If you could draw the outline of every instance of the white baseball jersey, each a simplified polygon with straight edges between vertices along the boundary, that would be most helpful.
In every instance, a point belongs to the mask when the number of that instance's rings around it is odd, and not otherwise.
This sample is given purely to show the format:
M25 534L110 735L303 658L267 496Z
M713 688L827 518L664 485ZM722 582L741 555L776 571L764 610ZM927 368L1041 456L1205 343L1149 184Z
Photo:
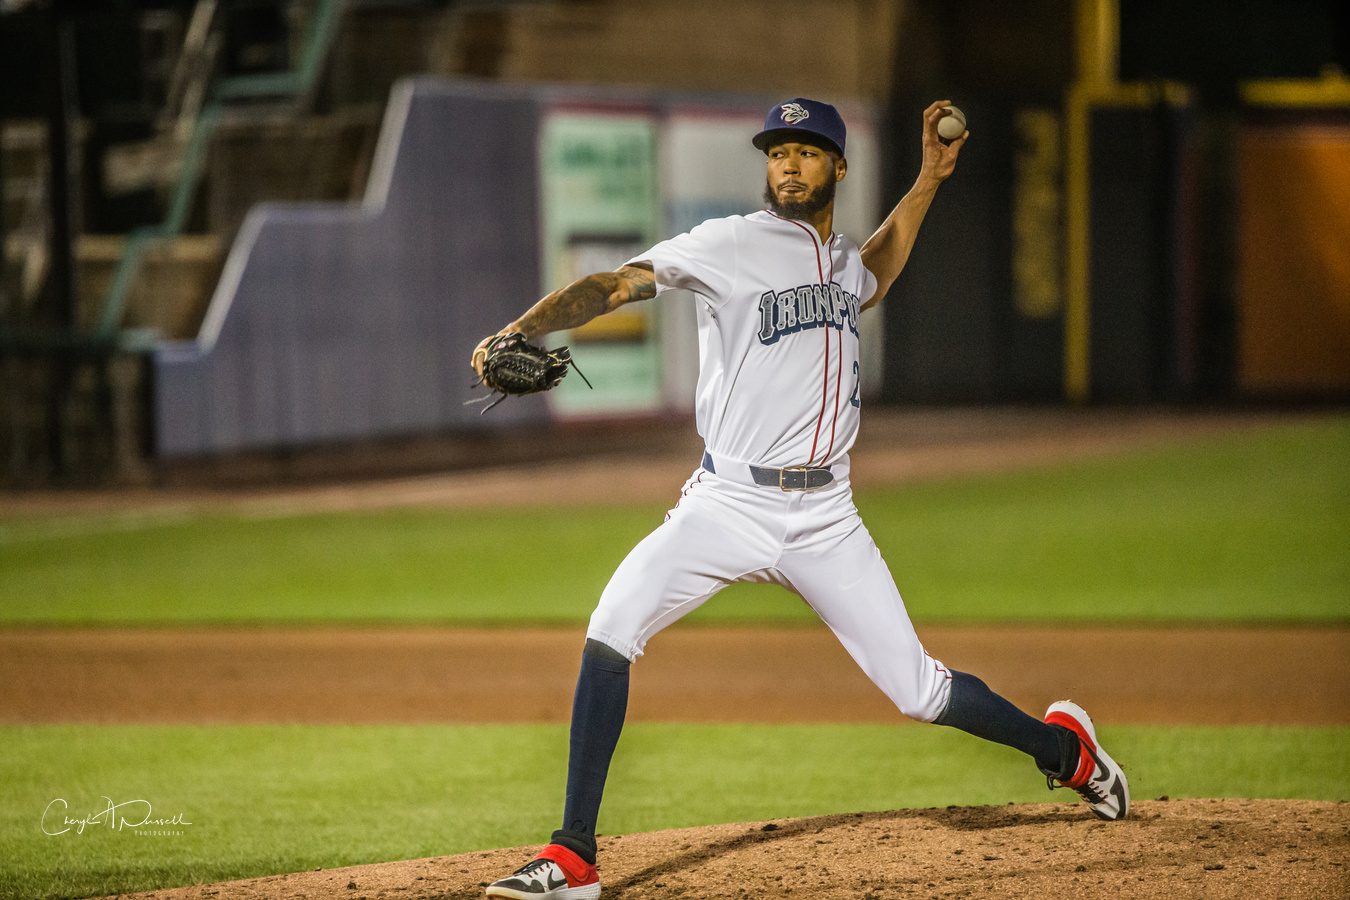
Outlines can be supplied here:
M635 661L651 636L707 601L728 584L740 581L775 583L799 594L822 618L865 672L907 716L930 722L945 708L950 692L950 672L923 650L889 570L853 504L846 454L858 431L858 312L877 288L855 245L838 234L823 242L809 225L763 212L709 221L630 260L652 263L658 290L688 289L697 295L701 363L696 405L698 428L709 450L663 523L631 551L609 581L590 620L587 635ZM832 465L830 482L809 490L788 490L754 480L749 466L776 467Z
M696 399L697 427L713 457L778 468L799 465L827 466L841 459L855 440L859 421L858 310L875 293L876 278L864 267L857 246L839 233L822 242L814 227L763 211L748 215L709 220L689 232L660 243L629 262L646 261L653 266L658 295L672 289L687 289L697 296L700 369Z

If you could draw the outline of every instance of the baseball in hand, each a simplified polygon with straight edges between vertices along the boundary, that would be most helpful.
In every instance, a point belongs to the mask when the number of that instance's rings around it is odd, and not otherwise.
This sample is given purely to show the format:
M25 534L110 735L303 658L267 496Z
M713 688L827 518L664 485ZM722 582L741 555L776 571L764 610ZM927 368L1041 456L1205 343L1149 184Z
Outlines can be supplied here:
M951 113L940 119L937 124L937 131L940 137L947 140L954 140L960 137L966 130L966 119L963 113L955 106L944 107Z

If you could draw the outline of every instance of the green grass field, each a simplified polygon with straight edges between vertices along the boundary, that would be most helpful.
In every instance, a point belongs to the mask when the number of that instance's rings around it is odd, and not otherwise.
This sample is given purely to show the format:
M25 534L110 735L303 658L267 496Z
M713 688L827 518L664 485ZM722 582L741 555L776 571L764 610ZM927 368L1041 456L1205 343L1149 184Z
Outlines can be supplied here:
M24 727L0 729L0 769L25 775L4 780L0 795L0 898L76 897L542 842L558 823L566 761L567 728L559 725L442 726ZM636 725L624 731L602 813L603 831L614 833L848 811L1015 802L1080 802L1070 791L1048 792L1033 766L1016 752L938 727L863 725ZM1117 758L1128 761L1134 798L1201 796L1350 798L1350 728L1106 728L1100 734ZM191 824L162 828L179 834L157 835L94 824L59 835L65 815L87 816L106 804L148 800L153 815ZM120 812L137 822L147 814L125 806Z
M1350 418L1103 460L1023 472L859 492L857 502L917 621L1344 620L1350 618ZM500 511L411 510L254 518L222 516L128 523L117 518L51 525L11 520L0 526L0 623L379 622L508 623L585 621L608 577L630 548L662 520L663 506ZM694 621L792 621L814 617L805 606L779 589L736 585L694 614Z
M246 726L11 726L0 731L0 900L83 896L538 842L558 823L567 741L564 726L397 726ZM1110 459L858 493L858 504L917 619L929 621L1350 621L1350 418L1337 418ZM628 549L662 519L660 505L523 511L392 511L263 518L237 516L39 521L0 516L0 624L358 622L501 623L584 622L606 579ZM952 804L1077 801L1065 792L1048 795L1036 771L1015 752L940 728L865 725L727 726L638 724L627 728L613 770L601 826L611 833L820 813ZM1102 739L1127 766L1136 795L1350 798L1350 728L1105 728ZM173 836L95 827L82 834L44 835L42 811L58 798L89 814L104 798L150 800L156 817L180 814L190 823ZM809 609L779 589L736 586L693 615L695 621L807 621Z

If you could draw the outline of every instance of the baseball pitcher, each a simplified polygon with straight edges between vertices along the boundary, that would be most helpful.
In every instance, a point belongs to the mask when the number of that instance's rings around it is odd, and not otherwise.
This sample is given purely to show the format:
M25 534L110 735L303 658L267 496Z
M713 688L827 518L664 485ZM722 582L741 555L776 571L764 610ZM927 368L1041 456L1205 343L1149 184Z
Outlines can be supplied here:
M798 97L772 107L752 144L767 155L766 208L750 215L713 219L651 248L614 271L588 276L546 297L475 350L471 364L489 386L501 386L497 349L577 326L628 303L647 301L676 288L694 293L701 355L695 418L707 450L663 523L634 548L612 576L589 622L572 714L567 786L562 826L537 858L487 888L488 896L588 900L600 897L595 834L607 770L625 720L630 668L652 636L736 581L774 582L803 597L857 662L904 714L916 720L948 726L1019 749L1032 758L1051 786L1076 790L1099 818L1124 819L1130 801L1125 773L1099 745L1089 715L1069 700L1052 704L1042 720L1025 714L973 676L950 669L924 651L893 578L852 502L849 453L860 423L858 315L881 300L906 263L920 226L941 183L951 175L969 132L944 143L937 131L951 104L935 102L923 113L921 170L915 184L861 249L832 229L836 185L847 176L845 124L833 105ZM561 377L555 357L552 384Z

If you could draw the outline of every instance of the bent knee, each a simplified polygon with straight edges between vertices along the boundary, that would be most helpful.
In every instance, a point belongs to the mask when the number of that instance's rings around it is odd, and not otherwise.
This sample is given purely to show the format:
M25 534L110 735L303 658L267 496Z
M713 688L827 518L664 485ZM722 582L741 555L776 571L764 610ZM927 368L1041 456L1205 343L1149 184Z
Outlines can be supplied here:
M951 686L950 676L945 669L893 693L890 697L897 707L906 717L919 722L932 723L944 712L949 702Z
M631 660L624 654L603 641L588 637L583 648L583 656L612 667L626 667L631 664Z
M622 657L631 663L643 654L643 644L631 621L612 615L603 605L595 610L591 617L586 634L588 648L594 643L602 646L610 652Z
M942 714L948 702L944 693L939 700L936 696L912 703L897 704L897 706L904 715L913 720L924 723L932 723Z

